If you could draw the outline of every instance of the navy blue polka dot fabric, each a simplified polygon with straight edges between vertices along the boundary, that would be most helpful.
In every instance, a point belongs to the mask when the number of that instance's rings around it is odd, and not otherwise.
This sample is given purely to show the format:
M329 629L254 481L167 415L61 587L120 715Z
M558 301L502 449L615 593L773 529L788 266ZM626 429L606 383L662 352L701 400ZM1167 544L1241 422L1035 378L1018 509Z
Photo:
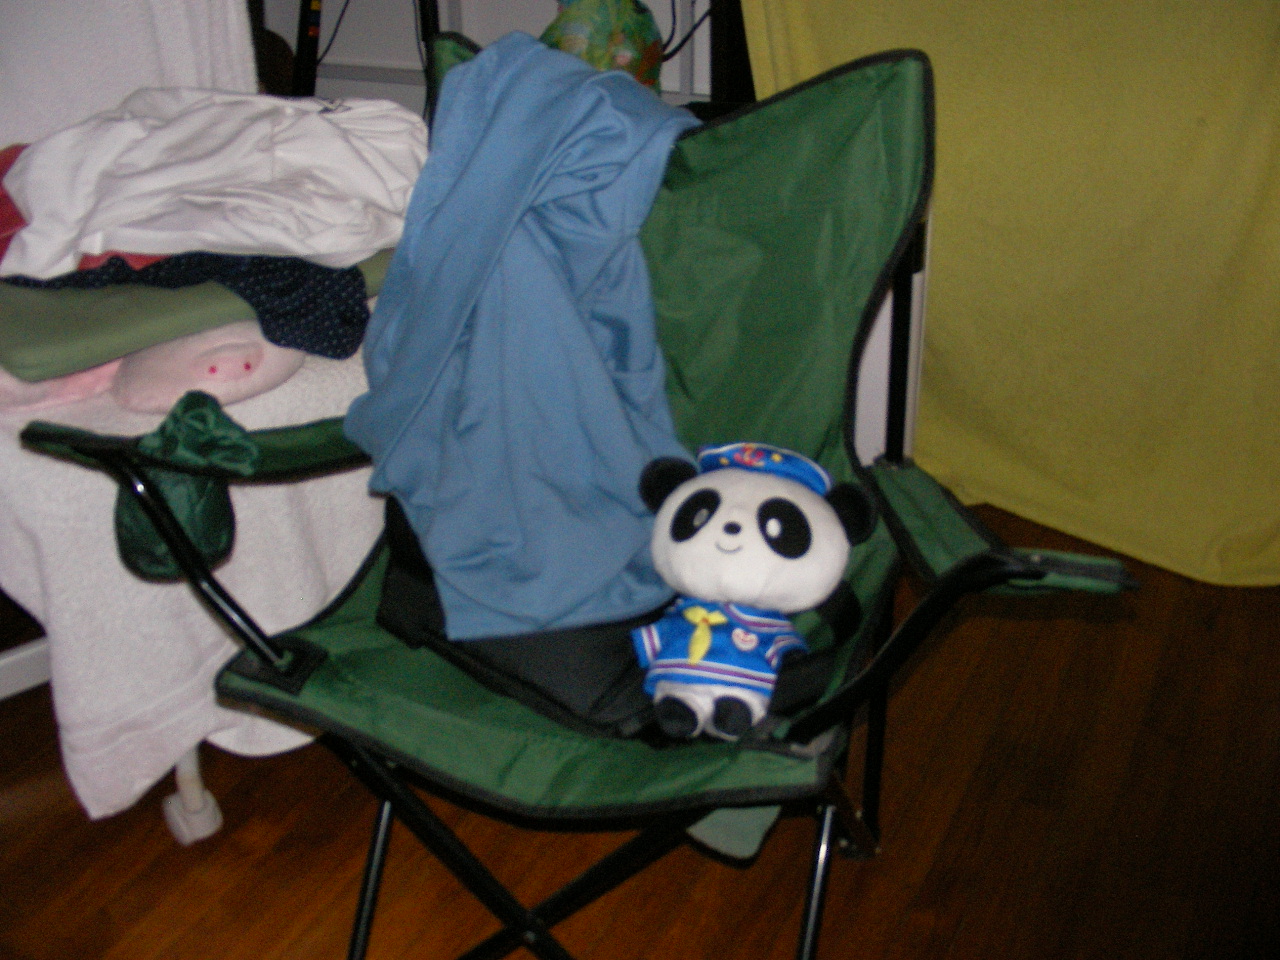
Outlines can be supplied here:
M274 344L334 359L344 359L353 355L362 342L369 317L364 277L358 268L333 269L290 257L243 256L195 252L175 255L134 271L122 258L114 257L98 267L45 280L26 277L6 277L5 283L48 289L98 289L117 284L138 284L174 289L210 281L218 282L246 301L255 311L265 338Z

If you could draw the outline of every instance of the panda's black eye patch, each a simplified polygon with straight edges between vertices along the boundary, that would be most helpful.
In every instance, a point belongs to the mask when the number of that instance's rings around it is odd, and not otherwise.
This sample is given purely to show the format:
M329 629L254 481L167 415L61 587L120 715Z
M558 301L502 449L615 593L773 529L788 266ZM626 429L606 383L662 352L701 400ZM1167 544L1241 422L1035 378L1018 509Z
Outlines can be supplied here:
M804 555L810 548L812 537L809 524L803 512L788 499L773 498L762 503L757 511L757 521L762 535L770 547L781 556L788 559L796 559Z
M671 536L674 541L681 542L689 540L711 519L721 503L720 495L711 489L702 489L691 494L676 511L671 520Z

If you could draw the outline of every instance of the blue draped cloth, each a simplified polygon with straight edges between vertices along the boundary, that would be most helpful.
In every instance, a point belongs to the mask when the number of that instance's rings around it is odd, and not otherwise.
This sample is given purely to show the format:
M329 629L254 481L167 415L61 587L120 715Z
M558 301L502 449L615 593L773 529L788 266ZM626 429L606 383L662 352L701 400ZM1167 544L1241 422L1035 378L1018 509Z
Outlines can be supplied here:
M373 489L398 496L435 574L451 640L502 636L625 618L656 608L672 595L652 568L648 547L652 518L636 491L641 468L655 456L686 456L675 437L665 396L647 267L637 237L657 191L674 138L697 121L620 72L602 73L523 34L510 34L446 75L434 122L430 155L408 206L406 226L372 316L364 348L370 390L351 405L345 430L374 459Z

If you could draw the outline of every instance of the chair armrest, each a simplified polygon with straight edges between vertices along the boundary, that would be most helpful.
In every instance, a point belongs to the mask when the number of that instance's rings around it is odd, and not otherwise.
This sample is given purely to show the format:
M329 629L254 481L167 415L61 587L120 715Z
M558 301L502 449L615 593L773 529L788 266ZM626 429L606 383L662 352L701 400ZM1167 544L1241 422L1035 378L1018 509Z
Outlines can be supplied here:
M881 460L866 471L886 524L908 563L930 585L927 593L887 637L863 668L815 705L798 713L776 733L792 743L804 744L856 710L872 696L886 688L895 672L905 663L964 595L985 592L1025 595L1075 590L1108 595L1137 585L1120 562L1109 558L1045 550L1009 548L926 471L908 461L900 464Z
M34 422L22 431L23 443L38 451L104 470L120 484L115 520L116 537L121 559L128 568L145 579L172 580L187 575L182 557L196 557L212 570L230 554L234 538L234 514L227 488L230 481L292 481L366 463L368 458L342 435L342 421L335 417L298 426L247 432L228 416L212 396L194 391L181 398L155 432L139 437L108 436L62 425ZM168 537L156 510L172 518ZM179 540L176 548L168 542L175 536Z
M247 432L227 416L215 399L199 392L183 396L157 430L140 438L105 435L57 424L33 421L21 433L23 443L37 451L103 470L117 482L116 535L122 562L141 577L158 580L184 579L209 608L249 650L259 678L295 692L323 659L323 653L296 637L270 638L219 582L211 571L229 554L234 534L234 516L226 486L233 480L290 481L367 463L367 456L343 437L340 417L295 426Z
M868 470L883 514L897 544L917 574L934 583L966 559L991 551L1014 555L1025 562L1029 576L1012 578L992 590L1022 594L1069 590L1108 594L1137 586L1121 562L1111 558L1047 550L1009 548L927 472L909 460L899 464L880 460Z
M958 561L933 581L929 591L873 653L872 659L821 702L797 715L778 732L792 743L806 743L853 713L877 691L885 690L896 671L907 661L962 597L1006 584L1016 578L1032 581L1041 574L1029 567L1022 557L1012 551L991 549L979 551Z
M298 425L245 432L222 411L216 400L204 394L189 394L177 403L162 426L147 438L104 435L69 426L41 421L29 423L20 434L23 444L37 451L102 469L104 457L126 457L138 465L227 480L285 481L366 464L369 457L343 435L341 418L331 418ZM201 441L215 431L235 438L244 445L243 455L230 459L199 453L211 445ZM205 416L193 426L187 417L185 431L187 442L180 444L147 441L169 432L184 412L194 406Z
M252 476L256 481L284 480L367 465L370 461L365 452L345 437L343 430L343 418L335 417L287 427L250 431L248 435L257 447L259 454L258 464Z

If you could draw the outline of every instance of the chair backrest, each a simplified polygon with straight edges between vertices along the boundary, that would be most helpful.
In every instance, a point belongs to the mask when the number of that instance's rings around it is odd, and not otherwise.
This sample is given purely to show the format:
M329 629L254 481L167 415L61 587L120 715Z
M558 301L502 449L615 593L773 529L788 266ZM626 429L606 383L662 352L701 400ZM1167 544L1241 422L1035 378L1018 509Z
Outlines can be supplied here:
M851 477L852 419L858 356L897 264L925 213L932 172L932 84L928 60L916 51L897 51L860 60L686 134L674 147L663 186L641 233L651 274L660 341L667 363L667 390L680 438L690 450L741 440L775 444L812 456L840 480Z
M740 440L770 443L801 452L823 464L837 480L850 480L855 462L853 419L859 362L872 323L926 213L933 176L933 75L926 55L913 49L865 57L684 134L673 150L663 184L641 232L652 281L660 343L667 363L667 392L680 438L690 451ZM474 56L479 48L463 36L438 34L431 48L436 87L449 68Z

